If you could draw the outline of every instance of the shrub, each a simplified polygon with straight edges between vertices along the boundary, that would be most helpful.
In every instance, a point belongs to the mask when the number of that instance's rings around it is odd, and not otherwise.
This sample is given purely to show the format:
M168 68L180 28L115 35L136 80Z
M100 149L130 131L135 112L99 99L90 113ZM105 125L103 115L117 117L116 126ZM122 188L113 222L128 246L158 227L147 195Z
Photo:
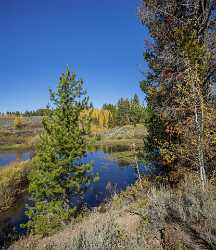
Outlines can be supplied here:
M159 231L163 229L167 224L175 224L182 225L190 231L195 231L200 238L205 239L205 242L214 248L216 245L216 223L215 225L216 217L216 191L215 187L209 184L205 191L203 190L198 178L190 175L184 179L186 180L176 189L178 190L173 190L162 187L163 188L157 189L153 188L148 196L148 204L147 208L142 208L138 211L143 217L147 217L149 222L148 225L153 231L157 230Z
M48 242L45 247L46 250L67 250L113 250L117 250L121 249L128 250L134 249L139 250L144 249L145 243L144 238L140 235L128 237L128 235L119 226L116 222L114 214L106 213L106 216L101 215L97 216L96 221L95 218L91 219L87 223L83 223L81 227L77 230L64 240L58 239L59 234L54 240Z
M206 190L202 189L199 178L190 174L184 180L176 189L172 189L162 186L158 188L152 188L152 182L143 179L141 185L138 183L130 187L124 192L115 196L112 203L107 204L107 208L103 213L97 212L89 214L76 223L71 223L70 227L64 228L64 231L58 233L35 244L38 247L33 247L32 239L27 240L21 241L14 245L11 249L21 250L25 249L68 250L118 250L122 249L127 250L139 250L143 249L148 250L173 249L177 250L196 249L216 249L216 238L215 234L216 230L216 188L210 184ZM140 216L139 220L134 231L132 229L131 218L128 218L129 212ZM32 246L27 249L26 245Z
M24 121L22 117L21 116L17 116L16 118L15 116L14 124L15 128L19 128L18 129L23 127L24 123Z

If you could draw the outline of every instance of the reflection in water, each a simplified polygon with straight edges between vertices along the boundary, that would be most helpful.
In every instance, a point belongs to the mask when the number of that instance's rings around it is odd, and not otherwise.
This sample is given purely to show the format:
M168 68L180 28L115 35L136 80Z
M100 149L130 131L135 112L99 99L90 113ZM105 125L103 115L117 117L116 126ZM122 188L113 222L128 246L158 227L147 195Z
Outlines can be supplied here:
M7 242L18 239L19 235L25 233L25 230L20 227L20 224L26 221L27 221L27 217L26 217L24 212L26 201L27 203L27 195L23 195L19 200L17 200L13 207L6 212L2 213L0 216L0 247L4 245Z
M18 162L28 160L32 158L33 156L33 150L29 150L27 151L12 151L0 152L0 167L8 165L13 162Z
M89 185L81 200L81 199L74 201L80 205L92 208L97 206L111 197L115 193L119 192L136 181L137 177L136 169L130 164L120 165L118 161L109 159L109 153L127 150L129 149L125 147L106 147L102 149L95 149L88 153L80 161L83 163L92 162L92 170L93 174L99 174L100 179L96 182ZM27 219L24 212L25 205L27 197L26 196L16 204L14 208L2 217L5 220L3 221L0 216L0 238L1 236L1 231L4 232L3 225L9 225L15 228L16 231L21 234L25 231L18 226L22 223L25 223ZM31 150L26 152L18 153L8 153L0 154L0 165L5 164L8 162L15 160L24 160L31 159L33 154ZM145 167L144 164L140 164L140 172L145 175L149 174L149 168Z
M125 189L129 185L133 184L137 178L136 170L130 165L124 165L124 167L119 165L118 161L114 160L110 160L108 154L101 150L96 151L88 154L81 160L83 163L92 162L93 164L93 168L92 170L94 174L98 173L100 177L99 181L95 183L90 184L87 191L84 196L84 202L89 208L97 206L102 202L107 199L109 199L113 192L118 192ZM141 165L142 172L145 173L145 166Z

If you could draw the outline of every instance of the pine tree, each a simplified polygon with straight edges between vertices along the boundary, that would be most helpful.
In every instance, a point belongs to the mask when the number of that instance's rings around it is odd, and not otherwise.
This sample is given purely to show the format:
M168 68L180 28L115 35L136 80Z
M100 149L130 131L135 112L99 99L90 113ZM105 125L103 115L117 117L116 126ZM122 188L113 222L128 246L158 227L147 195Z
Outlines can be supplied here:
M138 106L140 106L140 102L139 98L137 94L134 94L134 97L132 99L132 103Z
M118 101L117 105L116 122L118 126L122 126L125 125L130 124L130 102L127 97L126 99L122 98Z
M68 68L66 73L61 75L59 83L56 92L50 91L50 99L51 103L49 111L43 119L43 123L44 131L41 136L41 141L36 150L36 155L33 160L33 168L29 180L30 181L29 192L33 202L33 206L29 207L27 213L29 221L26 225L31 232L35 234L39 234L44 236L54 232L68 221L75 211L75 207L71 198L81 194L83 189L92 179L86 174L91 168L91 164L83 164L79 163L79 159L86 153L86 142L85 138L89 131L89 117L80 114L88 108L88 98L83 88L83 80L76 80L76 75L70 73Z
M142 118L144 118L144 107L141 106L138 95L136 93L132 99L131 98L130 107L130 123L134 125L135 126L139 123L141 122Z

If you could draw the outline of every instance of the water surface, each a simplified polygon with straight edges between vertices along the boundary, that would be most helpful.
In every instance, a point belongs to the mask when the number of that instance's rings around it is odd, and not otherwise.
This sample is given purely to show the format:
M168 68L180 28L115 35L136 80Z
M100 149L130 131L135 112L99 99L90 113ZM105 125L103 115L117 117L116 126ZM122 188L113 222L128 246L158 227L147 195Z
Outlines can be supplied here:
M29 150L25 150L27 151L6 151L0 152L0 167L2 167L8 165L13 162L16 162L23 161L31 159L33 155L33 151Z
M85 163L92 162L92 174L99 174L99 180L94 183L90 184L87 189L83 196L82 200L82 206L87 206L85 207L91 208L95 207L107 200L114 194L126 189L127 187L131 185L138 179L137 170L132 164L126 164L118 162L118 160L111 160L109 156L113 152L124 150L127 148L115 147L105 148L98 148L86 154L86 156L81 159L81 163ZM27 203L28 197L24 196L14 204L14 208L9 211L0 217L0 231L4 232L4 225L8 225L6 227L12 229L20 234L24 233L23 229L19 228L21 223L25 223L27 219L25 215L25 204ZM25 151L23 152L8 152L0 153L0 166L3 166L13 161L18 160L26 160L31 159L32 155L32 151ZM150 169L140 162L139 166L140 172L144 175L150 174ZM1 240L1 232L0 233L0 242Z

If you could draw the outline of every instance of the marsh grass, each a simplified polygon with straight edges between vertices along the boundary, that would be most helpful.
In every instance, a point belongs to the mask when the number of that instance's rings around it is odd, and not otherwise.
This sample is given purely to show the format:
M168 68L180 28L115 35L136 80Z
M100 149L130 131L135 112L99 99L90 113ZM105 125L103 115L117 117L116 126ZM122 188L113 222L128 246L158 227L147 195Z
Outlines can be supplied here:
M139 124L135 127L131 125L128 125L120 127L117 127L109 129L99 130L93 129L92 132L92 137L95 138L99 136L100 140L95 140L94 143L96 145L105 145L103 146L112 145L126 145L130 146L132 143L136 143L138 145L142 146L143 144L143 139L146 135L146 130L144 126L140 124Z
M17 127L13 125L5 126L0 126L0 150L21 150L33 147L38 141L39 134L40 134L42 130L42 126L41 121L37 121L37 119L23 118L23 123L22 125ZM0 122L2 122L1 118ZM12 122L14 123L13 119Z
M24 162L16 163L12 163L11 165L4 167L0 168L0 212L4 211L11 207L16 200L19 195L25 190L27 183L27 176L30 170L31 166L31 165L30 161L26 161Z

